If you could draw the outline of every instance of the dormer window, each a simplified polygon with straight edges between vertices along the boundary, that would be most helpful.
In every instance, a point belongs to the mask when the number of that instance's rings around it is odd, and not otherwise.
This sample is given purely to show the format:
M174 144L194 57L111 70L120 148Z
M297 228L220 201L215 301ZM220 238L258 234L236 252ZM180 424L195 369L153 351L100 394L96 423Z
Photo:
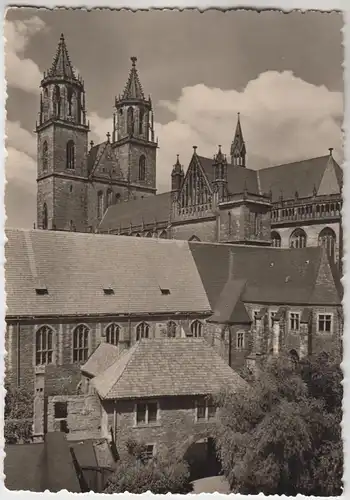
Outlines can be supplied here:
M48 295L48 290L46 286L42 285L38 285L35 290L36 290L36 294L39 295Z
M167 288L161 288L161 291L162 295L170 295L170 290Z
M105 295L114 295L114 289L111 287L104 287L103 290Z

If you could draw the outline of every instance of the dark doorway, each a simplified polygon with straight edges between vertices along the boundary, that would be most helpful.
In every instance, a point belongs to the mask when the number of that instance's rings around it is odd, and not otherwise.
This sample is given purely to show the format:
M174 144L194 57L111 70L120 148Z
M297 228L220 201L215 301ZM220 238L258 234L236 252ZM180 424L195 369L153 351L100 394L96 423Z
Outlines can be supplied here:
M215 442L213 438L205 438L191 444L184 455L184 460L188 463L190 467L191 481L206 477L216 476L221 472L221 466L216 453Z

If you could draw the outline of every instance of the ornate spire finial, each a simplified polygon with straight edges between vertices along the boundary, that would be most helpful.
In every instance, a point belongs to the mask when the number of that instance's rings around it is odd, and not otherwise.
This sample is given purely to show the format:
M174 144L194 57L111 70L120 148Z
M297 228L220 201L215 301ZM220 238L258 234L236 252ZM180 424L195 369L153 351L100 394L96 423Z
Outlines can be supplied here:
M107 135L107 142L110 142L110 136L111 136L110 132L107 132L106 137Z
M50 69L44 77L56 77L73 79L80 82L80 79L76 78L69 56L63 32L61 33L59 42L53 62Z
M333 149L335 149L331 147L330 149L329 147L329 155L332 156L333 156Z
M133 56L130 58L132 62L132 66L134 67L136 66L137 58L138 57Z
M193 146L194 154L198 154L196 153L197 147L197 146L195 145Z
M133 56L130 58L132 62L132 66L130 70L128 79L126 84L122 95L122 99L135 99L145 101L144 93L139 79L137 70L136 65L137 58Z

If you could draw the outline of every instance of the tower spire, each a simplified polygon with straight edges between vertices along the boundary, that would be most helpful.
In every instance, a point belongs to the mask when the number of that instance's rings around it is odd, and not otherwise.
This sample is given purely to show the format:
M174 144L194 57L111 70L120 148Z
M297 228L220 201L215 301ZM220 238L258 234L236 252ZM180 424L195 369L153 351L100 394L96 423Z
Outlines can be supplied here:
M136 67L137 57L134 56L130 58L132 62L132 66L129 73L128 79L123 92L121 99L124 100L134 99L141 100L145 100L143 89L140 81Z
M242 131L240 119L240 113L238 112L236 129L234 138L231 145L231 163L236 166L241 166L245 167L246 149Z
M63 78L76 79L76 78L69 56L63 33L62 33L60 37L59 43L53 61L52 65L47 74L48 77L58 77Z

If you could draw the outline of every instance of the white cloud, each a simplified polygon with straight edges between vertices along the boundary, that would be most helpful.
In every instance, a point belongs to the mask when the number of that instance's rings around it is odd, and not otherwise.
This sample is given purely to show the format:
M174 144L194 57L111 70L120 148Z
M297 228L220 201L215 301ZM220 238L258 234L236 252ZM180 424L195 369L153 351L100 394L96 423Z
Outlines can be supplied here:
M21 183L26 183L30 188L31 186L35 194L36 184L36 156L37 152L36 145L36 139L35 135L22 128L19 122L6 121L6 132L7 138L6 142L7 152L7 156L5 164L5 172L7 180L15 179Z
M8 85L29 92L39 93L39 84L42 77L42 73L36 63L32 59L25 58L24 54L29 42L30 38L40 31L47 28L45 24L39 17L35 16L27 20L21 21L5 21L5 26L4 30L6 42L5 45L5 56L6 78Z
M156 131L159 137L158 167L157 172L158 186L161 190L169 189L171 169L179 152L181 161L186 168L192 154L192 145L198 145L198 154L211 157L216 153L218 144L222 144L224 152L228 155L237 120L237 112L241 112L241 122L247 147L247 163L250 168L259 168L328 154L328 147L334 147L336 156L341 162L342 154L342 139L340 125L343 114L343 95L339 92L332 92L323 86L317 87L298 78L288 71L279 73L272 70L259 75L255 80L249 82L245 89L241 91L210 88L202 84L184 88L180 97L176 102L163 101L158 103L175 114L174 120L164 125L156 124Z
M112 134L113 123L112 118L104 118L99 116L96 112L93 112L88 115L87 119L89 120L90 126L90 140L93 140L96 145L102 142L106 141L106 136L108 132Z

